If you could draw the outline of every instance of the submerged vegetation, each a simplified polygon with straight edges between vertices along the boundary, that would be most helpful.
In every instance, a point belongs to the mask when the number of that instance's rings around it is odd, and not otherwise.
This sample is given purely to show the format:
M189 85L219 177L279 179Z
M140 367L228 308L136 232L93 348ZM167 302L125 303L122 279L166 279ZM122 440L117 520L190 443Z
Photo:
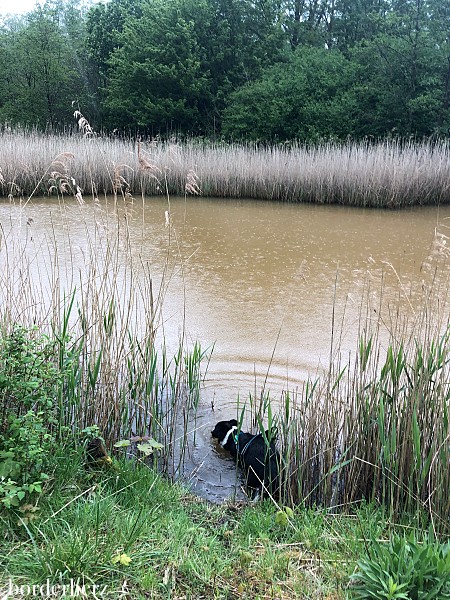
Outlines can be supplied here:
M416 143L412 141L352 142L305 146L295 143L270 147L258 145L208 144L193 140L189 142L153 142L138 144L130 140L73 136L42 135L37 132L17 131L0 134L0 194L11 199L53 193L62 179L70 174L85 195L113 194L122 189L135 194L185 194L190 175L194 174L200 181L203 195L226 198L247 198L294 202L330 203L363 207L396 208L418 205L436 205L450 202L450 145L444 141ZM53 177L54 185L49 187L48 180ZM68 179L66 193L71 191Z

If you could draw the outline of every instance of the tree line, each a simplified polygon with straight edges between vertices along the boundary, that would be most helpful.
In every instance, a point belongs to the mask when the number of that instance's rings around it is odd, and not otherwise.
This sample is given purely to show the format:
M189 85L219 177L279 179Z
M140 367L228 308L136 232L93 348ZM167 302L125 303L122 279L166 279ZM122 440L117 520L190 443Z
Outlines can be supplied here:
M49 0L25 16L5 18L0 29L0 123L57 130L70 124L73 106L82 110L97 130L127 134L204 136L209 138L242 139L273 142L295 139L303 141L392 136L447 136L450 126L450 0L110 0L106 3L88 3L84 0Z

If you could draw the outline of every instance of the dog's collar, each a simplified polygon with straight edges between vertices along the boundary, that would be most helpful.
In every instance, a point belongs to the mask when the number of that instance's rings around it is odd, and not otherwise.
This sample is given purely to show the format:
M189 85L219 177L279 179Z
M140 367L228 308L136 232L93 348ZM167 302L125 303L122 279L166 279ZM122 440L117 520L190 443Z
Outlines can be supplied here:
M224 448L228 441L231 434L232 436L233 432L237 430L237 428L236 426L232 426L232 427L227 433L224 439L222 440L221 445ZM234 439L235 439L234 435L233 438Z

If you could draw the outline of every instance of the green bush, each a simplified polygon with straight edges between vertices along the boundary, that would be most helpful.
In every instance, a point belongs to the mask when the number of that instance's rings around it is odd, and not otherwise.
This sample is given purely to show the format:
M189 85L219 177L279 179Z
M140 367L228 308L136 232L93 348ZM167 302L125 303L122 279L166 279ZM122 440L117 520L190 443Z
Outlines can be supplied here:
M36 330L29 330L16 326L11 332L0 339L0 506L8 508L19 506L34 494L42 492L42 484L48 477L46 470L51 452L56 443L57 405L58 391L61 385L61 374L55 362L56 355L53 343L46 337L38 334Z
M357 562L357 571L351 577L355 585L351 589L351 598L363 600L367 599L388 600L443 600L450 599L450 542L444 544L426 538L423 542L419 542L413 533L409 537L395 536L387 544L375 543L371 548L370 556Z

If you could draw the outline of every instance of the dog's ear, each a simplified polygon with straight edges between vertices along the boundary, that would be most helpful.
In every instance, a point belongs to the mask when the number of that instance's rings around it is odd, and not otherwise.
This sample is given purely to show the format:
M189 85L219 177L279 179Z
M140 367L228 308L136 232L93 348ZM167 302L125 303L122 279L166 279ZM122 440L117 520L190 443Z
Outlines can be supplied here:
M238 424L237 420L235 419L233 419L229 421L229 424L232 426L237 426Z
M269 442L276 441L278 438L278 428L276 427L272 427L271 430L266 430L266 436Z

